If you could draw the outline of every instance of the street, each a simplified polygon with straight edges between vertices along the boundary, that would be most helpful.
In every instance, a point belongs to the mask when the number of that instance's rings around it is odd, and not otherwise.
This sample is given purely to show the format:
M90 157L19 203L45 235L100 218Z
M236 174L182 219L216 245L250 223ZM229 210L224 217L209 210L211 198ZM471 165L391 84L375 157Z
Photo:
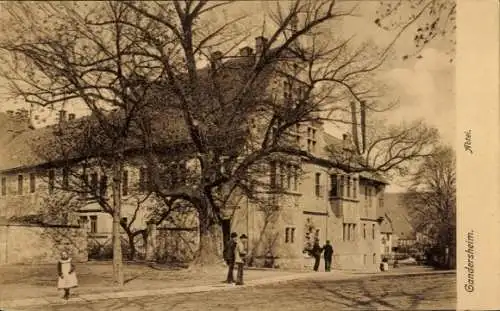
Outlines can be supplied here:
M241 311L252 310L309 310L339 310L382 309L386 310L445 309L455 309L456 300L455 281L455 274L430 274L426 275L372 277L349 280L305 280L265 286L242 288L237 288L227 291L217 291L204 293L126 298L83 303L75 303L70 301L65 304L44 306L44 310L58 310L62 311L77 310L81 311L90 310L122 310L126 311L147 310L155 311L166 310L176 311L199 310L233 310ZM22 310L31 311L40 310L39 306L15 310Z

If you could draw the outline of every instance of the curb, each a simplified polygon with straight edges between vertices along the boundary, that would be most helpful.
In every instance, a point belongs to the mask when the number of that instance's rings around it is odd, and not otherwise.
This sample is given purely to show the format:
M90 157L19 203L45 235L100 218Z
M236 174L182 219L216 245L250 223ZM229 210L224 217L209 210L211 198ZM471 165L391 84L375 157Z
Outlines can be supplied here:
M62 301L60 297L48 297L32 298L4 301L0 308L15 308L35 306L62 305L69 303L73 303L92 302L101 300L127 298L134 297L161 296L177 294L184 294L231 290L235 289L255 287L272 284L280 284L293 281L298 281L307 280L313 278L316 280L320 279L322 280L330 278L334 281L348 281L353 279L366 278L395 277L441 274L453 274L457 272L453 271L425 271L427 272L385 273L373 273L373 275L366 273L353 274L324 272L310 273L302 273L270 278L259 279L251 281L244 285L240 286L234 286L221 284L219 285L202 285L190 287L129 291L113 292L94 294L84 294L71 298L70 301ZM331 278L336 275L338 278Z

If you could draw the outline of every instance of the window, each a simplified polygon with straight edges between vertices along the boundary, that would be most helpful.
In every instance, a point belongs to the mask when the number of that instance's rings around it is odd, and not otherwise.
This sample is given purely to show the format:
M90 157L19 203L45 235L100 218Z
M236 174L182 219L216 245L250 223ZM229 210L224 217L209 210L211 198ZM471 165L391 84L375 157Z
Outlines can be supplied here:
M146 181L147 183L147 172L146 168L140 168L139 173L139 191L143 192L147 190Z
M36 175L33 173L31 173L30 176L30 193L34 193L36 190Z
M84 197L88 194L89 180L89 176L85 173L83 173L82 176L82 191L81 195Z
M299 168L298 166L294 166L294 173L293 171L294 177L294 190L297 191L298 189L298 184L299 172Z
M24 180L23 175L18 175L18 195L22 195L23 193L23 184Z
M96 173L92 173L90 176L90 187L93 193L95 193L98 189L98 174Z
M48 175L49 173L48 190L51 195L54 191L55 173L55 171L50 169Z
M284 163L280 163L279 167L280 173L280 178L279 187L284 188L285 188L286 183L286 167Z
M285 227L285 243L294 243L295 232L295 228L291 227L287 227L286 229Z
M90 216L90 232L92 233L96 233L97 231L97 216L93 215L95 216Z
M108 179L109 178L105 175L103 175L100 180L99 191L100 191L99 194L101 197L105 197L107 193Z
M363 264L366 265L367 263L367 256L365 253L363 256Z
M363 239L366 239L366 224L363 224Z
M275 188L277 183L276 176L277 167L276 162L275 163L274 161L270 163L270 184L271 188Z
M366 185L364 185L364 195L366 201L368 198L368 186Z
M347 235L347 224L344 223L343 226L343 241L346 241Z
M78 222L80 226L81 227L85 227L86 223L87 225L88 217L86 216L79 216Z
M351 238L352 236L352 241L355 241L356 239L356 224L353 224L352 227L352 233Z
M355 177L353 180L353 198L356 199L357 197L357 180Z
M370 187L368 190L368 206L371 207L372 205L372 197L373 193L372 190L374 190Z
M372 224L372 239L375 239L375 224Z
M123 171L122 186L122 195L124 196L128 195L128 171L126 170Z
M307 138L308 136L307 143L307 151L311 152L315 152L316 150L316 129L314 129L310 127L308 127L307 132Z
M338 195L338 189L337 176L336 174L332 174L331 176L330 174L330 185L331 183L330 192L330 197L337 197Z
M65 191L66 190L69 188L69 175L68 170L67 168L63 168L62 175L63 173L62 180L62 187Z
M376 264L376 253L373 253L373 264Z
M293 167L292 165L288 165L287 168L287 189L291 190L292 188L293 170L292 172Z
M379 198L379 208L383 208L384 206L384 197L382 192Z
M350 183L350 178L348 175L346 178L347 192L346 197L348 197L349 199L350 195L351 186Z
M126 226L128 222L128 218L126 217L122 217L121 219L121 223L125 224Z
M320 186L321 173L316 173L315 176L315 193L317 197L320 197L321 195L321 184Z
M344 196L344 176L341 175L340 178L340 185L339 196L342 197Z
M350 241L351 239L351 226L353 225L349 224L348 225L347 230L348 228L347 236L347 240Z
M7 182L6 177L2 177L1 180L1 192L2 196L6 196L7 192Z

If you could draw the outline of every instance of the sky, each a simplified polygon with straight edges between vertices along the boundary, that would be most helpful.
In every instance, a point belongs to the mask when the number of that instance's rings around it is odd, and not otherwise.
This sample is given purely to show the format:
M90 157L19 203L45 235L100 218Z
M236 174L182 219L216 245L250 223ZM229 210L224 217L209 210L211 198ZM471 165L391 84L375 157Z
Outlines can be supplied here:
M450 38L439 38L435 40L419 53L420 57L403 60L403 56L415 51L413 39L417 25L413 25L396 40L393 50L393 57L388 61L377 75L389 88L387 94L389 100L399 98L399 105L387 117L387 122L398 124L404 121L410 122L419 119L424 119L428 125L438 129L443 142L455 148L455 100L454 96L455 76L455 64L450 61ZM375 25L376 13L380 1L339 1L341 8L348 9L357 6L354 16L349 16L330 26L332 33L346 37L354 36L359 43L368 40L374 41L379 47L386 47L394 38L396 33L382 29ZM269 1L242 1L225 12L225 16L249 16L244 22L246 27L253 27L259 31L264 23L261 12L274 8L275 2ZM404 181L400 180L393 180L386 192L400 192L405 190ZM325 130L340 138L345 130L330 124L325 124ZM265 22L267 29L271 28L269 19ZM247 44L253 47L253 42ZM406 10L400 13L405 14Z
M420 58L403 61L401 57L413 49L413 31L410 27L398 40L394 47L394 58L387 62L377 76L390 87L387 94L388 99L399 98L400 105L388 117L388 122L395 123L423 118L428 124L437 128L441 135L444 143L455 146L455 114L454 77L455 67L448 54L449 46L445 40L437 40L420 52ZM355 35L356 40L360 41L371 40L381 47L385 46L393 39L395 34L377 27L374 22L378 1L367 1L363 2L347 1L340 4L346 8L357 5L356 16L344 18L339 24L331 25L333 33L348 37ZM259 35L264 21L262 12L273 6L275 2L257 1L240 1L211 16L210 23L217 23L223 19L244 16L248 17L240 23L240 27L254 30L253 35ZM388 188L387 192L398 192L404 190L396 179ZM343 130L327 124L325 127L327 131L337 136L341 135ZM0 110L6 110L14 108L21 103L7 102L3 101ZM41 118L53 119L57 114L47 112ZM255 41L251 36L248 41L241 44L253 46ZM266 29L271 30L270 21L266 20ZM81 110L76 114L82 114Z

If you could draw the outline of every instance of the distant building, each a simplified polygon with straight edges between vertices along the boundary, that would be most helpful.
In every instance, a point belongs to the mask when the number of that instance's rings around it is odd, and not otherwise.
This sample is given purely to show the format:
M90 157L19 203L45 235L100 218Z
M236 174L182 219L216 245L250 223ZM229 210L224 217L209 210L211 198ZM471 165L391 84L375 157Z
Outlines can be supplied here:
M404 193L385 193L384 208L386 214L390 216L392 229L392 245L393 251L398 250L395 248L404 249L412 248L417 241L417 235L410 222L407 207L404 206L403 199Z

